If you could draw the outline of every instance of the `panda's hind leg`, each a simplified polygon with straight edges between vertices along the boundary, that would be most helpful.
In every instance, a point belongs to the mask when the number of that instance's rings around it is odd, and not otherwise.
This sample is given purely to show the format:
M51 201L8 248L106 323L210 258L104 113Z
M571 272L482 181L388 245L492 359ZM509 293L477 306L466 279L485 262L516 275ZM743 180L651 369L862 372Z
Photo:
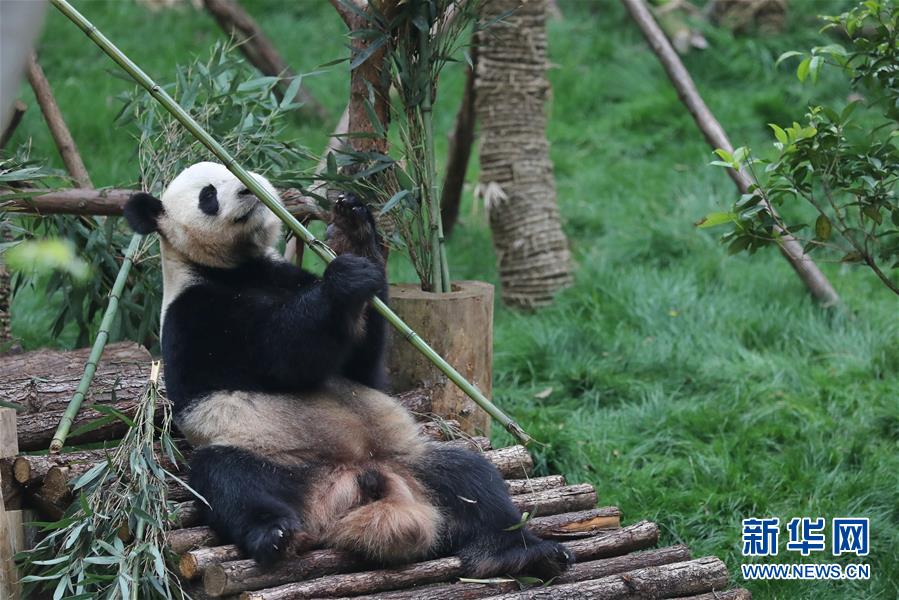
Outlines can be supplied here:
M304 493L305 479L299 469L289 468L276 464L246 450L231 446L208 446L197 450L191 458L190 485L208 501L209 507L198 501L205 520L222 539L236 544L245 553L263 565L271 564L283 555L288 546L301 546L309 543L297 511Z
M466 574L473 577L527 574L548 581L565 571L573 560L570 552L558 543L540 539L525 526L521 526L521 513L512 503L500 473L481 455L467 450L431 444L417 470L417 478L427 486L446 519L440 552L459 554Z

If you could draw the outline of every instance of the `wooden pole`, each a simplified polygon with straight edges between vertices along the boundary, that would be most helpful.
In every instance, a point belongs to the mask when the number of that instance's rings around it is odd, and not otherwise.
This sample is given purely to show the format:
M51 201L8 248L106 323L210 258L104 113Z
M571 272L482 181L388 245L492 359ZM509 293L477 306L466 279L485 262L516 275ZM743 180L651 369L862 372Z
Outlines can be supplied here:
M636 23L659 60L676 90L679 97L691 114L702 133L713 149L720 148L732 153L734 149L724 130L702 98L691 76L643 0L621 0ZM805 254L799 241L775 224L775 229L780 236L779 245L781 252L805 284L813 296L825 307L833 306L841 302L838 294L811 258ZM738 171L728 168L728 173L742 195L748 193L751 185L755 183L750 173L744 169Z
M68 172L78 186L92 189L93 185L73 139L54 97L49 83L33 51L29 56L27 66L27 77L61 157Z

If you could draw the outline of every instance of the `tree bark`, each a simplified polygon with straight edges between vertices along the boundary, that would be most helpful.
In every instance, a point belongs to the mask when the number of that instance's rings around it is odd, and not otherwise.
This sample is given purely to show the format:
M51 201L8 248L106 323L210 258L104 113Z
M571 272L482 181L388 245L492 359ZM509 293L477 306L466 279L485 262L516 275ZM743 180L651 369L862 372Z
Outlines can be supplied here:
M620 527L620 510L616 507L604 507L587 510L555 515L539 516L530 520L528 525L533 532L543 538L566 539L580 538L594 535L602 530L611 529Z
M474 141L476 121L475 112L475 71L477 64L477 47L473 39L470 54L472 65L467 71L462 100L456 115L455 126L449 137L448 157L441 199L441 215L445 237L450 235L458 219L465 178Z
M498 259L503 302L517 308L533 308L549 304L557 292L571 282L571 262L567 240L562 230L546 131L545 104L550 90L547 78L546 0L536 0L522 4L519 0L488 0L480 9L480 20L490 22L503 18L477 34L478 60L475 83L475 107L481 135L480 159L481 165L480 186L487 205Z
M96 190L81 188L70 189L49 191L27 198L4 199L18 194L0 194L0 205L9 212L15 211L41 215L58 214L112 216L123 215L124 206L130 197L137 190L123 189L110 189ZM302 221L317 220L324 220L325 216L322 210L297 190L290 188L279 191L285 206L295 217ZM25 190L20 192L41 192L41 190Z
M24 353L0 357L0 381L5 383L14 378L19 381L27 381L34 378L48 378L59 375L64 376L81 373L90 353L91 347L73 350L42 349ZM145 348L133 342L109 343L98 365L96 374L111 373L125 365L150 361L150 354Z
M517 495L512 497L513 502L520 511L538 515L549 515L594 508L597 501L597 495L593 486L589 484L579 484L540 492Z
M204 0L205 7L222 29L237 42L237 46L251 64L264 75L281 78L281 84L276 91L280 99L295 76L273 44L254 20L240 5L236 0ZM297 92L295 101L303 104L302 110L307 110L323 120L328 117L328 111L302 85Z
M388 140L386 135L379 135L377 129L387 132L389 125L389 99L390 83L389 74L385 67L386 44L375 51L363 62L350 71L350 99L348 111L348 131L352 134L365 134L361 137L357 136L350 137L348 141L353 150L359 152L375 152L387 154L388 148ZM362 16L344 6L341 0L330 0L332 4L351 32L371 28L370 23ZM369 40L355 35L351 40L352 57L354 58L369 48ZM365 104L369 98L370 88L373 95L372 107L381 127L376 127L370 120ZM367 10L366 3L354 0L345 0L356 5L356 9L363 12Z
M499 595L490 597L491 600L557 600L589 598L593 600L620 600L634 598L667 598L678 595L702 593L726 587L728 580L727 568L720 559L713 557L706 557L678 563L643 568L593 580L531 589L525 591Z
M204 572L203 580L205 592L214 597L280 585L289 582L318 577L324 575L344 572L361 567L362 563L350 554L330 549L309 551L296 558L284 560L275 567L270 569L260 568L254 560L239 560L213 565Z
M733 153L733 147L724 130L700 95L691 77L665 35L642 0L621 0L658 58L681 99L704 136L713 149L721 148ZM776 225L776 229L781 236L779 246L781 252L805 284L814 297L825 306L837 305L840 301L839 296L830 283L811 258L805 254L800 243L788 232ZM746 194L754 181L750 173L744 169L739 171L728 169L728 173L736 185L740 194ZM776 210L771 206L770 211Z
M618 529L600 533L588 538L565 542L566 547L575 553L577 561L582 561L621 555L630 552L647 548L658 543L659 531L657 524L646 521L642 521L635 524Z
M560 475L552 475L548 476L528 479L519 479L507 480L506 485L510 495L526 494L531 493L542 492L565 486L566 482L564 476Z
M748 590L741 588L722 591L717 591L686 597L680 597L674 600L752 600L752 595Z
M27 77L67 171L78 186L91 189L93 185L73 139L54 97L48 81L33 52L29 56L27 67Z
M578 582L595 579L646 567L663 565L690 560L690 551L684 544L675 546L605 559L575 564L565 573L553 581L553 585ZM521 585L513 578L497 583L464 583L438 584L383 594L356 596L353 600L417 600L424 597L430 600L473 600L520 590Z

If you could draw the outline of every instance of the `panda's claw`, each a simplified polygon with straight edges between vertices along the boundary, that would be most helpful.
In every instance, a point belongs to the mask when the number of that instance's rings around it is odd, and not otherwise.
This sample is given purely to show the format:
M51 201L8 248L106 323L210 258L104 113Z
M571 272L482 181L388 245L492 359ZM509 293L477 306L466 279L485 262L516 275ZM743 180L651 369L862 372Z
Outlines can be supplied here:
M258 523L249 530L244 543L246 552L261 565L270 565L282 557L288 544L282 543L301 530L299 520L293 516L283 516Z

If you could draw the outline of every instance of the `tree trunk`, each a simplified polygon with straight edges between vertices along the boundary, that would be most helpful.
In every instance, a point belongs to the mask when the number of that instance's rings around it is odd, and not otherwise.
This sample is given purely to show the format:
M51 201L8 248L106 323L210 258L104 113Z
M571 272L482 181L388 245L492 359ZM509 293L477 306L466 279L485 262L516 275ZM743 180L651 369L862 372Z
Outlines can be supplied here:
M496 23L477 34L478 60L475 84L475 104L481 139L480 156L481 167L480 188L487 204L499 266L503 302L521 308L534 308L551 303L554 294L571 282L571 263L567 240L562 230L546 131L545 104L550 91L547 77L546 0L536 0L522 4L519 0L489 0L481 7L481 20Z
M475 95L474 83L477 60L477 47L473 39L470 54L473 67L467 70L463 96L456 117L454 128L449 137L448 157L441 197L441 215L445 236L449 236L457 222L467 169L474 140L476 123L474 99Z

